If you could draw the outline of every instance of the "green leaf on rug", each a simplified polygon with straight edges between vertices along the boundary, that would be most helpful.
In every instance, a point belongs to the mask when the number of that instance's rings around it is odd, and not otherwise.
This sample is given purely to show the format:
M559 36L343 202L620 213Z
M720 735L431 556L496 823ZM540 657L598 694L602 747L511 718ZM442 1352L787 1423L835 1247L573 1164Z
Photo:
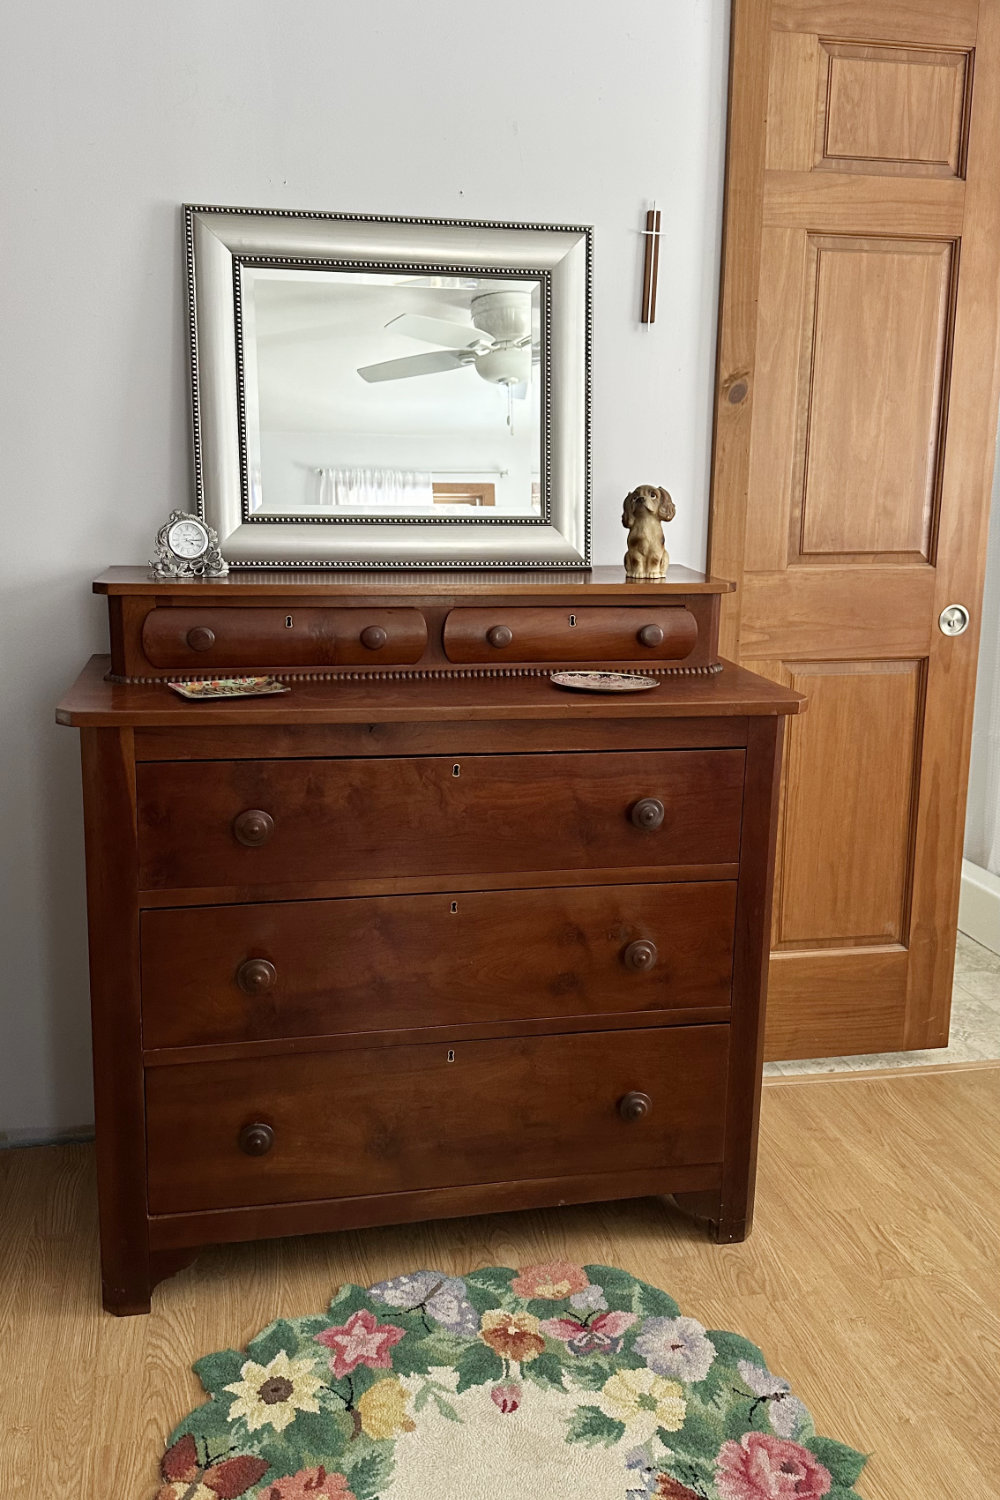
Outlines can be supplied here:
M328 1308L329 1320L324 1326L340 1325L347 1321L354 1313L363 1310L372 1311L377 1307L365 1289L347 1282L330 1302ZM377 1304L378 1313L385 1314L384 1304Z
M391 1447L387 1447L370 1451L347 1469L345 1475L349 1488L356 1500L379 1500L391 1481L394 1467Z
M202 1357L192 1367L207 1392L213 1395L222 1391L227 1384L237 1382L240 1378L243 1365L247 1362L248 1356L236 1350L226 1349Z
M760 1349L748 1340L737 1334L718 1330L707 1330L707 1336L716 1349L718 1358L735 1367L741 1359L766 1368L766 1361Z
M474 1386L501 1379L505 1370L504 1361L483 1342L469 1344L455 1364L458 1375L456 1393L460 1394Z
M692 1399L688 1401L683 1424L679 1432L673 1435L665 1434L662 1439L667 1446L681 1449L687 1454L696 1454L707 1458L716 1456L726 1433L724 1418L718 1410Z
M267 1366L278 1353L283 1351L291 1357L300 1349L301 1335L295 1326L287 1320L280 1318L267 1327L247 1345L247 1355L260 1365Z
M630 1275L619 1268L594 1264L584 1266L584 1270L590 1278L591 1283L600 1286L610 1309L618 1311L638 1311L637 1303L640 1284Z
M557 1388L562 1391L566 1391L562 1362L555 1353L542 1353L532 1360L521 1365L521 1372L523 1377L541 1386Z
M625 1435L625 1424L606 1415L594 1406L582 1406L577 1408L567 1425L566 1442L581 1442L589 1446L599 1444L610 1447Z
M592 1391L601 1390L617 1366L613 1366L604 1356L588 1355L576 1359L567 1367L565 1372L572 1386Z
M436 1332L421 1338L407 1338L396 1345L392 1353L392 1367L395 1373L400 1375L427 1374L431 1368L454 1366L467 1350L467 1341L443 1332Z
M830 1472L835 1485L850 1489L863 1471L867 1461L867 1456L848 1446L829 1438L814 1436L806 1440L805 1446Z
M501 1267L486 1267L478 1270L465 1277L464 1280L467 1288L476 1288L489 1291L501 1297L510 1292L510 1283L519 1272L511 1268Z
M681 1314L678 1303L666 1293L648 1284L640 1282L638 1286L638 1295L639 1307L636 1309L642 1317L653 1317L676 1318Z

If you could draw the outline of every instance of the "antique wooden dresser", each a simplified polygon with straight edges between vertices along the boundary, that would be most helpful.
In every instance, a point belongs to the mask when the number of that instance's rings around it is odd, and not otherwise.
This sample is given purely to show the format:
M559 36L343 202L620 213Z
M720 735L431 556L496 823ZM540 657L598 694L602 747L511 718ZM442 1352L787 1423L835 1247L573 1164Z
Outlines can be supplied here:
M110 605L111 659L94 657L57 712L82 735L104 1304L117 1314L148 1311L151 1288L209 1243L561 1203L669 1193L729 1242L747 1234L752 1206L777 776L784 716L799 709L799 696L716 658L719 597L730 586L675 567L663 583L627 583L617 568L567 573L243 573L208 581L150 582L144 570L113 568L94 585ZM280 697L194 703L179 698L165 680L268 670L292 686ZM653 673L657 688L633 695L572 693L550 682L552 671L588 665Z

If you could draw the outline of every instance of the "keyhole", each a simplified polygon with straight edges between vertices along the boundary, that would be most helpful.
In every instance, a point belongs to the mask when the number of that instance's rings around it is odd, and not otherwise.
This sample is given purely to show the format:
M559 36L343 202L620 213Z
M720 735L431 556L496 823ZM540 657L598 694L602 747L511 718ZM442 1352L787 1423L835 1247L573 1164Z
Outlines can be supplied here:
M447 1063L454 1063L455 1059L455 1050L449 1049L447 1055Z
M456 778L460 776L460 764L454 764L452 770L452 775Z
M575 614L570 614L569 619L569 623L570 627L575 627L577 623L577 618Z
M452 901L450 906L450 910L452 914L457 914L458 910L458 905L457 901Z
M293 617L289 615L285 617L285 628L293 628Z

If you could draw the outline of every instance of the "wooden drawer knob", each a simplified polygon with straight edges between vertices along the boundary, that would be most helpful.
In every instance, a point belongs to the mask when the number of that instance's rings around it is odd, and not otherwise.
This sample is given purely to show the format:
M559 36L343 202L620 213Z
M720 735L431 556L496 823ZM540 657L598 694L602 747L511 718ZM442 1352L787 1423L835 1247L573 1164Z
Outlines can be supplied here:
M267 812L259 809L248 809L239 814L234 820L232 827L236 841L247 847L258 847L268 842L274 831L274 821Z
M487 640L490 645L498 649L506 647L511 643L513 636L510 627L503 625L495 625L487 633Z
M236 982L245 993L252 996L263 993L271 989L276 981L276 970L274 965L266 959L257 958L245 960L238 968L236 974Z
M363 646L370 650L378 650L385 646L388 638L387 632L382 626L368 626L360 633L360 640Z
M646 1093L637 1091L629 1091L618 1103L618 1113L623 1120L629 1123L635 1122L644 1118L649 1115L652 1109L652 1100Z
M631 942L625 949L623 955L625 966L635 971L643 972L651 970L656 964L658 957L658 952L655 943L650 940L643 939Z
M240 1131L238 1139L239 1149L249 1156L258 1157L267 1154L271 1149L274 1143L275 1133L272 1127L265 1123L256 1122L244 1126Z
M644 626L638 631L638 639L641 645L652 648L661 645L665 636L661 625L651 623Z
M634 804L630 812L630 818L633 824L638 828L649 831L653 831L659 828L664 821L665 811L663 803L657 798L648 797L641 799Z
M216 637L214 631L206 626L195 626L188 631L186 638L187 643L190 648L197 651L203 651L211 649L215 645Z

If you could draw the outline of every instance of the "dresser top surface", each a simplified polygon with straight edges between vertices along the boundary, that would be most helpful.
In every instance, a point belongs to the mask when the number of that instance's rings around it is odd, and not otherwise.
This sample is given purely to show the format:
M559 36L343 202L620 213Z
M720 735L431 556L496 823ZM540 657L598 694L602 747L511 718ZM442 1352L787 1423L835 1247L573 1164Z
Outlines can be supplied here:
M671 565L664 579L628 579L621 567L597 567L585 570L373 570L369 571L269 570L236 570L223 577L183 580L150 578L148 567L111 566L93 582L94 592L107 595L186 596L196 599L217 598L231 603L242 597L321 597L343 600L355 596L406 596L523 597L529 600L539 595L562 597L627 596L634 600L698 594L725 594L735 589L733 584L678 565Z
M417 680L394 680L374 675L365 680L299 681L281 696L194 702L181 699L165 683L122 684L105 681L111 657L94 656L57 707L57 722L78 727L127 727L251 725L502 720L646 719L655 718L782 715L798 713L806 703L803 696L727 662L715 675L664 677L654 692L616 695L573 692L557 688L545 677L444 678L430 674Z

